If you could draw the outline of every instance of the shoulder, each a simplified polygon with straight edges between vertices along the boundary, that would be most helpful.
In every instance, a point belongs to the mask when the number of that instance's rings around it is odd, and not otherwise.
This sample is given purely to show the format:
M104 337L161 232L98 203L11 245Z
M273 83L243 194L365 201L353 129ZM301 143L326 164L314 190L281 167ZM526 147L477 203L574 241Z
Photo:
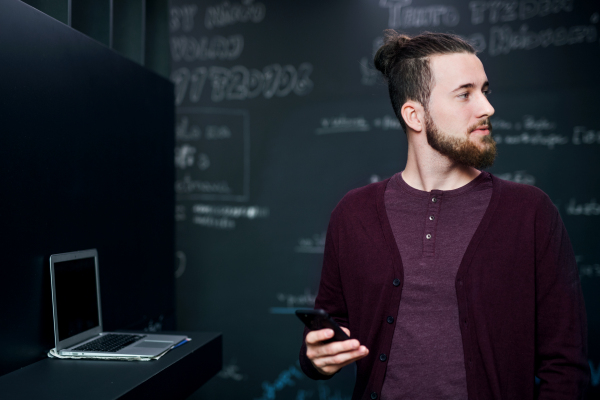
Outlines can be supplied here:
M503 209L507 210L518 211L519 214L526 214L533 215L536 220L553 220L559 218L559 212L550 198L544 191L537 187L505 180L499 178L492 175L494 185L494 189L499 189L500 193L499 201Z
M349 215L357 216L366 214L377 213L377 203L383 195L389 179L378 182L372 183L368 185L351 190L342 198L332 212L332 220Z
M534 209L552 203L548 195L543 191L540 188L530 185L504 180L492 175L494 187L500 189L501 199L502 202L517 206L520 208Z

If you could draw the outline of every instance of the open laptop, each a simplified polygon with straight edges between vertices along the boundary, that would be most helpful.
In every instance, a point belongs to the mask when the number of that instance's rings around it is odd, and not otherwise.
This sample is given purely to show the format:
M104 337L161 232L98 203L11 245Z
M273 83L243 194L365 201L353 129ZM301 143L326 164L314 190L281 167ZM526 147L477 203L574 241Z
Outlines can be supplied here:
M51 255L50 262L53 311L56 352L61 355L70 356L115 357L152 357L158 355L167 349L186 340L186 336L151 334L109 333L103 332L101 308L98 257L96 249Z

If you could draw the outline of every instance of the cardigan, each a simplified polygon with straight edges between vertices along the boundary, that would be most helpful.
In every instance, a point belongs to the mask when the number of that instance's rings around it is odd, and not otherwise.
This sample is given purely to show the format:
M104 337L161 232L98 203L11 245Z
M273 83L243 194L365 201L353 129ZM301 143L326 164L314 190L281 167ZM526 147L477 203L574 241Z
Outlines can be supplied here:
M570 241L557 209L546 194L536 187L502 180L492 175L493 190L489 205L469 244L460 264L455 281L469 399L532 399L536 397L535 377L539 378L539 399L581 399L590 377L587 355L587 322L578 271ZM385 209L384 194L388 179L349 191L331 213L326 239L321 279L315 305L329 313L338 323L351 331L351 337L357 339L369 349L369 354L356 362L357 374L352 399L378 399L386 372L386 358L380 354L389 354L396 321L388 323L388 317L397 315L403 289L403 269L402 262ZM321 375L306 356L306 347L304 340L300 352L300 365L305 374L312 379L330 379L331 375Z

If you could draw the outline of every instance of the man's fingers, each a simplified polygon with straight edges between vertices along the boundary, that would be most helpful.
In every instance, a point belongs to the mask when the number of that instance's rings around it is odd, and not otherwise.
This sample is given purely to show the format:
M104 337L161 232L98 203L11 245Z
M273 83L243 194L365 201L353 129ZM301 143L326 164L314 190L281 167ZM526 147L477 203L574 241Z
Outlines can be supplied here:
M360 344L358 340L354 339L350 339L350 340L334 342L324 345L317 345L310 349L313 357L319 357L328 356L355 350L359 348Z
M349 329L345 327L341 326L340 327L349 337L351 336L350 333Z
M365 346L361 346L357 350L349 351L329 356L320 357L313 360L313 363L318 367L322 369L329 366L334 366L340 368L364 357L369 353L367 348Z
M326 340L332 338L334 333L332 329L322 329L320 330L312 331L308 333L305 339L307 344L309 345L318 343Z

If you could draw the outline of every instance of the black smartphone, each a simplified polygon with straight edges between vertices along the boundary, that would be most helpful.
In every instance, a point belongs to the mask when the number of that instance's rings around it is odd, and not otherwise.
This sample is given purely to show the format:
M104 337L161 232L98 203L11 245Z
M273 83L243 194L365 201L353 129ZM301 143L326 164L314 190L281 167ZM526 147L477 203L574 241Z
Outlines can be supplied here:
M334 331L334 337L323 342L328 343L335 341L340 341L349 340L350 338L341 328L336 321L331 318L328 313L321 309L314 310L296 310L295 312L298 317L310 330L331 329Z

